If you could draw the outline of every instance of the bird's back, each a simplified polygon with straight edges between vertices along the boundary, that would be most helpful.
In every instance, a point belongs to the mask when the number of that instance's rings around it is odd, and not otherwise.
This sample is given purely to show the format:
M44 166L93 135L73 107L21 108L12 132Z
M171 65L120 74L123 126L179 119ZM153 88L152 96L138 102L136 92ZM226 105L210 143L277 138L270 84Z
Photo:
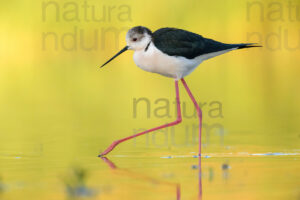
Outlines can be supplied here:
M185 30L174 28L161 28L153 33L153 42L156 47L164 53L171 56L182 56L186 58L191 59L203 55L217 52L236 48L240 48L251 47L252 44L248 43L244 44L227 44L216 41L211 39L205 38L200 35Z

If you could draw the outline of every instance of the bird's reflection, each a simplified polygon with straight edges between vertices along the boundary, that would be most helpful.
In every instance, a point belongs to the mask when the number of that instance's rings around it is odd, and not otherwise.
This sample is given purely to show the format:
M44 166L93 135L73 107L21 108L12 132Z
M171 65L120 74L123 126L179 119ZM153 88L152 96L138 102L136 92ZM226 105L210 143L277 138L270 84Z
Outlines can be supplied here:
M198 191L199 191L198 196L198 200L202 200L202 168L201 157L199 154L198 161L198 188L199 186Z
M176 200L180 200L181 198L181 190L180 185L179 183L175 183L164 181L154 178L148 176L135 172L125 169L118 168L113 162L106 157L101 157L101 158L111 169L116 170L120 170L124 173L129 176L133 178L136 178L148 181L149 182L167 185L169 185L176 188ZM198 200L202 200L202 176L201 161L201 157L199 157L198 164L198 177L199 181L198 190L199 191L198 196Z
M122 171L122 174L125 174L133 178L141 179L152 183L167 185L171 186L175 188L176 188L176 200L180 200L181 198L181 193L180 184L176 183L168 182L169 181L164 181L154 178L147 176L146 175L135 172L130 171L130 170L118 168L112 161L105 157L101 157L102 160L112 169Z

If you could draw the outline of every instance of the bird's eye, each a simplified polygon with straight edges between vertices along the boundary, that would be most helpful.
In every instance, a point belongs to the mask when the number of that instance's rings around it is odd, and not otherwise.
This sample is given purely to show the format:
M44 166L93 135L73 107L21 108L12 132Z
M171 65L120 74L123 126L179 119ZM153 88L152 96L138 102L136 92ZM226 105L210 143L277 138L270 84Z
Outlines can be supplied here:
M133 41L137 41L137 38L133 38Z

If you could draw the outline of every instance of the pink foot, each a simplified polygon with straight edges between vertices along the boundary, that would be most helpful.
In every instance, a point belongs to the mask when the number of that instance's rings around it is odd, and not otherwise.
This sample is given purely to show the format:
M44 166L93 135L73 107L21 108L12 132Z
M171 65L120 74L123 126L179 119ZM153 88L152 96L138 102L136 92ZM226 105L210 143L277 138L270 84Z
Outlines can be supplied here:
M98 156L98 157L102 157L106 155L114 149L119 143L119 141L114 141L106 150L99 155Z

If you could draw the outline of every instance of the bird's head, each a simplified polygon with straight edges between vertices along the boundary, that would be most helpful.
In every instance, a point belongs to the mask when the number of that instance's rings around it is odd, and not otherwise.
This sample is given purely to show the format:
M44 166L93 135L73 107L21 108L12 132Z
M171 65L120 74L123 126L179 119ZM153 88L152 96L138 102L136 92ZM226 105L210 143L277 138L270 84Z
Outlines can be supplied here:
M135 50L133 51L145 49L149 43L152 39L152 33L148 28L141 26L137 26L132 28L127 32L126 36L126 40L127 46L126 46L114 56L101 66L102 67L107 64L115 58L127 50Z
M132 28L127 32L126 39L128 49L133 50L141 50L145 49L147 45L148 45L152 38L152 33L148 28L141 26L137 26Z

